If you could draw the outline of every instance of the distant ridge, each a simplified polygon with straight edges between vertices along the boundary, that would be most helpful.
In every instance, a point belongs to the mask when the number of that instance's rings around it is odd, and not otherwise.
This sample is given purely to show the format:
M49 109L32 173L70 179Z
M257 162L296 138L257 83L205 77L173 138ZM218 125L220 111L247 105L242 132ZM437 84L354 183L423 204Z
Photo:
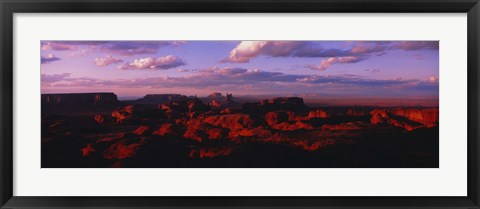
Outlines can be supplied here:
M45 106L71 106L75 107L82 106L110 106L117 105L119 102L116 94L109 92L101 92L97 93L71 93L49 94L41 94L41 104Z

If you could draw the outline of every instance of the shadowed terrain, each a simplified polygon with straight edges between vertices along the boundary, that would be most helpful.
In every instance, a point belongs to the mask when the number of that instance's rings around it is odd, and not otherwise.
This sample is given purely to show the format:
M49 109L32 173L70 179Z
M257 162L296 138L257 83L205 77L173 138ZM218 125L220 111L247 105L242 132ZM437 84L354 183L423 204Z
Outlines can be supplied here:
M114 93L83 93L81 94L42 94L42 153L41 160L43 168L123 167L166 168L214 167L219 168L289 168L293 167L312 168L403 168L411 167L434 168L439 167L439 109L434 107L317 106L313 104L305 104L302 97L280 97L260 99L246 98L236 98L230 94L213 93L209 96L202 98L177 94L151 94L137 100L119 101Z

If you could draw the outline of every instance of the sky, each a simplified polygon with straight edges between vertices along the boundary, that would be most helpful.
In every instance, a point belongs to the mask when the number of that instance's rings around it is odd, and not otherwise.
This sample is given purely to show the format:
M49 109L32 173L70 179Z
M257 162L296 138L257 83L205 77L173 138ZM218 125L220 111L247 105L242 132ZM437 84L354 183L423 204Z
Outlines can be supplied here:
M160 94L175 93L189 95L205 96L213 92L232 93L236 95L276 95L280 96L297 95L307 97L332 98L365 98L405 100L438 100L439 88L439 41L433 41L50 41L41 41L41 83L42 93L62 93L113 92L120 97L141 97L147 94Z

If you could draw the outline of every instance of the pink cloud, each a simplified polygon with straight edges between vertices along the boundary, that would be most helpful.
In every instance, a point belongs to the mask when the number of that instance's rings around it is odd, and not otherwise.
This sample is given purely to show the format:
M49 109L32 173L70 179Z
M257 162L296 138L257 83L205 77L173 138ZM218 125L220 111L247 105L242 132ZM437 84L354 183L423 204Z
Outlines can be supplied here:
M176 56L172 55L157 58L149 57L144 58L136 59L132 62L127 62L123 64L118 66L118 69L126 70L145 69L162 69L164 70L173 68L185 65L186 63L181 59Z
M117 63L119 63L123 62L123 60L110 56L105 56L107 57L100 58L96 58L94 61L97 66L102 67Z
M325 70L334 64L338 64L355 63L360 61L364 59L364 58L353 56L348 56L346 57L330 57L322 60L320 64L318 66L308 65L304 66L307 68L317 70Z
M235 47L235 48L230 51L229 56L221 62L244 63L248 62L252 59L260 55L266 55L274 57L290 56L298 47L302 46L306 42L294 41L242 41L242 42Z
M76 45L64 43L62 42L48 42L44 43L42 42L41 50L48 50L65 51L73 51L78 49L78 47Z
M57 61L61 60L61 59L52 54L48 54L44 56L42 54L41 59L41 64L44 64Z

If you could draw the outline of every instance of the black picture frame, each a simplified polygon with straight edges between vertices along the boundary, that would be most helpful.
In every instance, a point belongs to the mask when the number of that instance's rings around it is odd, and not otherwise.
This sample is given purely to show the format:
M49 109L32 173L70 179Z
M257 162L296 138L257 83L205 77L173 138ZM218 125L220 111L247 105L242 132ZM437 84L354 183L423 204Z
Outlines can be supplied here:
M77 0L70 1L64 0L0 0L2 32L0 45L2 49L0 59L1 66L0 113L1 121L0 132L1 136L0 151L0 205L4 208L313 208L475 208L479 208L479 131L478 127L479 111L479 64L480 56L479 33L480 7L479 0L335 0L258 0L254 1L244 0L233 0L229 1L215 0ZM27 197L13 196L13 113L14 106L13 101L13 18L14 13L134 13L199 13L203 12L222 13L278 13L282 12L293 13L436 13L468 13L468 19L468 195L464 197L301 197Z

